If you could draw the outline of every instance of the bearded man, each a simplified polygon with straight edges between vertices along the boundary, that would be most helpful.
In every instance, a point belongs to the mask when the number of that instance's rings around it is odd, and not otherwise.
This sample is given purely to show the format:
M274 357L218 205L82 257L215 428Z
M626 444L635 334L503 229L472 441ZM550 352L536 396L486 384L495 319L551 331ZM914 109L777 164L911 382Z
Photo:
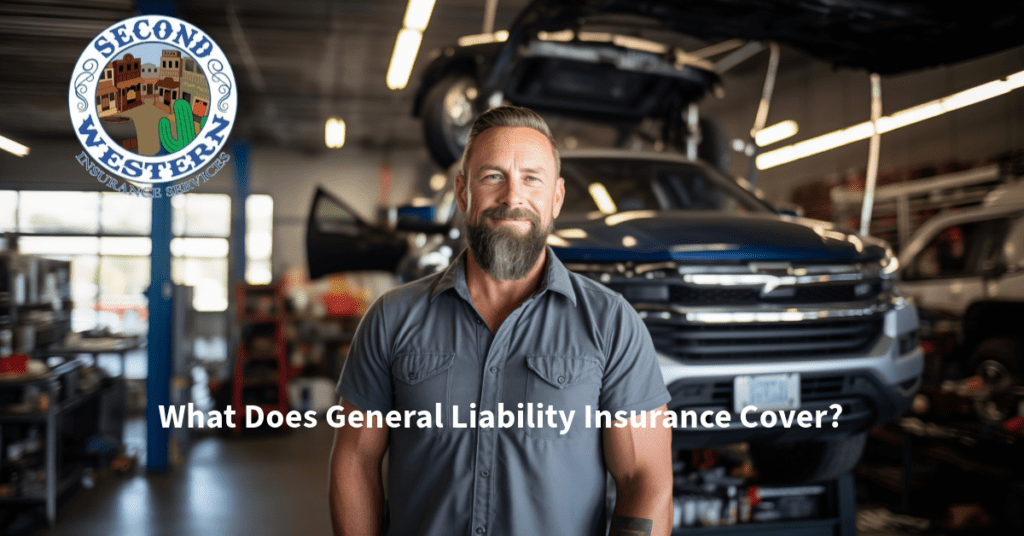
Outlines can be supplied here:
M337 390L348 422L374 412L439 412L444 417L430 426L338 427L331 459L330 502L336 536L400 535L595 536L606 534L606 471L614 478L617 496L610 535L669 535L672 516L671 429L620 421L607 428L585 427L584 413L598 411L664 411L670 396L664 386L649 333L634 310L618 294L565 268L545 242L561 209L565 191L558 152L549 128L539 115L523 107L501 106L481 114L472 127L455 185L458 208L464 213L468 247L445 271L396 288L370 306L356 333ZM455 428L455 422L471 423L476 415L500 415L503 410L520 416L514 425ZM382 467L385 451L388 495L385 501Z

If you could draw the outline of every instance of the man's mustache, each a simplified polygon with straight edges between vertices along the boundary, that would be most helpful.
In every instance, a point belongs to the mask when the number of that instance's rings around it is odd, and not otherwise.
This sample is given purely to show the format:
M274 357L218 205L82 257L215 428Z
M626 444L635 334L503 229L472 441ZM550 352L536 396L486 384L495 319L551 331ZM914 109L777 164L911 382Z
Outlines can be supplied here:
M481 214L481 220L485 221L497 219L512 219L527 220L531 221L534 227L538 227L540 224L539 216L536 214L524 208L513 208L501 205L484 210Z

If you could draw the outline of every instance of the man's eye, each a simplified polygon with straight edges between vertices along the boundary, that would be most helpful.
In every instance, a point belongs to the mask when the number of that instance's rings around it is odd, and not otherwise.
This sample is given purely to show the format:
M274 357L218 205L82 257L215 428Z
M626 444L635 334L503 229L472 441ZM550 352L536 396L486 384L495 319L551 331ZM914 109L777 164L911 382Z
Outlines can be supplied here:
M527 181L535 182L539 182L541 180L537 177L529 176L527 177Z

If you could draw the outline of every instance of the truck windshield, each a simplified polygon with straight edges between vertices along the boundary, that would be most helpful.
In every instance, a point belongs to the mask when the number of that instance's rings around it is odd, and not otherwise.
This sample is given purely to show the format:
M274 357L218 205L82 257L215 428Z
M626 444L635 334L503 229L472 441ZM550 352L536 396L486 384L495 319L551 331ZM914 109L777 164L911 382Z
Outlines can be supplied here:
M562 175L565 180L566 193L562 212L570 214L590 213L596 211L606 213L635 210L686 210L734 213L769 212L768 208L750 193L729 179L716 175L701 167L684 163L636 159L566 158L562 160Z

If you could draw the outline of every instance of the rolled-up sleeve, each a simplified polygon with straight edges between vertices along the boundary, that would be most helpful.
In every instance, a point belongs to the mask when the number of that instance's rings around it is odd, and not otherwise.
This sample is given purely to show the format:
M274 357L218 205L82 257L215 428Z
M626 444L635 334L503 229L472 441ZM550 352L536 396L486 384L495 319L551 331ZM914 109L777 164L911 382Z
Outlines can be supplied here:
M346 401L365 411L374 410L384 412L392 410L392 391L390 341L387 331L384 296L370 306L360 323L353 338L343 370L335 392Z
M602 410L611 411L649 411L669 402L671 398L664 384L651 337L639 316L625 300L618 295L613 303L614 311L609 316L609 324L605 329L604 335L607 352L602 389L599 402Z

